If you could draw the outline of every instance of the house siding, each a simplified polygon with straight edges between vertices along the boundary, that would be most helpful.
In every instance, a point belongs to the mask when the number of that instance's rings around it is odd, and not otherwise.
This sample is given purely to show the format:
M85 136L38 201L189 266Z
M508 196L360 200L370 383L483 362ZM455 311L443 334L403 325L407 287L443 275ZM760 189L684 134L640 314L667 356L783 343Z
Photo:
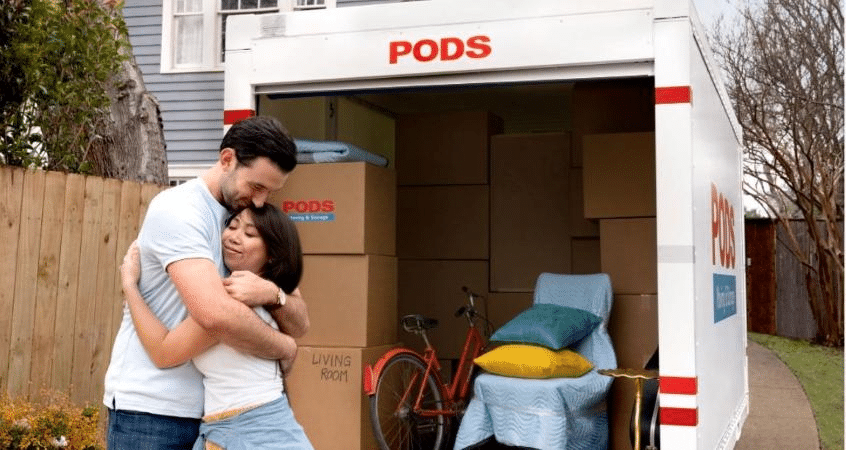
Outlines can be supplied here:
M216 161L218 148L223 135L222 121L223 113L223 72L161 73L162 0L126 0L123 11L134 56L143 76L147 90L155 96L160 104L169 166L178 165L193 165L208 166Z
M220 142L223 136L223 99L224 71L180 73L161 73L162 7L162 0L125 0L123 13L134 55L142 73L147 90L155 96L160 104L169 166L180 165L208 166L216 161ZM337 7L354 6L390 2L395 0L337 0Z

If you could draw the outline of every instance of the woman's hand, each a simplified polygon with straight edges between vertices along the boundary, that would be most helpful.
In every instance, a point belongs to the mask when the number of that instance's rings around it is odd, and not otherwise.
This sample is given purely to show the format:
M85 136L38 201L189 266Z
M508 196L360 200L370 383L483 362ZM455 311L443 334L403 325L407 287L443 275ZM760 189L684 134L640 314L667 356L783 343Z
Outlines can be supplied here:
M124 257L123 262L120 268L122 284L126 292L127 287L137 289L137 285L140 279L141 270L140 265L140 253L136 241L133 241Z
M287 377L291 370L295 360L296 360L296 356L298 352L298 347L294 342L294 354L291 358L278 360L278 362L283 378Z
M251 307L277 303L279 289L273 282L269 281L250 271L236 271L222 281L229 296Z

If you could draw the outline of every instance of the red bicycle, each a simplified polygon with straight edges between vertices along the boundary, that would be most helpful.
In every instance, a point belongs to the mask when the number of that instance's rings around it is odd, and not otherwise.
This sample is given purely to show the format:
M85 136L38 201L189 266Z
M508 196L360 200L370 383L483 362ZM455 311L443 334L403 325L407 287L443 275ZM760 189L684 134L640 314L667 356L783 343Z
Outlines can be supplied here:
M364 370L364 393L370 397L370 413L374 436L382 450L429 449L439 449L446 440L450 418L461 415L465 411L475 366L472 360L480 355L485 345L476 323L480 318L487 324L476 308L475 300L481 296L463 287L469 302L456 311L456 317L464 316L468 321L468 330L456 372L448 385L442 380L437 352L428 339L426 330L436 328L439 321L419 315L407 315L401 320L404 330L420 335L426 344L423 356L411 349L402 347L392 349L382 356L373 366L367 365Z

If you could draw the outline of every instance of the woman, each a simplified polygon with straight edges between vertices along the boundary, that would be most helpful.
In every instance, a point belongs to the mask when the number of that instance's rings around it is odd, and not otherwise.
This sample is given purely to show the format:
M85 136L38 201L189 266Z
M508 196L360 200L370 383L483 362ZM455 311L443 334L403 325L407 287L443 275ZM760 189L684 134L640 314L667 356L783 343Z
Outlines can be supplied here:
M296 421L284 393L283 374L291 365L254 357L218 342L196 323L190 316L177 327L169 331L152 312L143 299L138 288L140 266L138 248L133 244L121 267L123 288L133 321L141 342L153 362L160 368L174 367L191 359L204 377L205 403L203 422L194 449L313 449L302 428ZM302 272L302 253L296 228L288 217L272 205L267 204L261 208L251 207L230 218L222 235L225 264L230 271L251 271L275 282L288 295L298 287ZM255 312L273 327L279 328L265 308L255 307ZM289 336L291 345L296 349L296 343Z

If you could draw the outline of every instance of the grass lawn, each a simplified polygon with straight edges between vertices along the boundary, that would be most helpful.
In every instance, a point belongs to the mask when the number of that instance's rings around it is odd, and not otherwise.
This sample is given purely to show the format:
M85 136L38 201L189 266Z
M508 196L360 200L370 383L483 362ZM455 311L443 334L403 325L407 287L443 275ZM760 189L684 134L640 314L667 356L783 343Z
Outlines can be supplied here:
M773 351L789 367L799 380L810 401L816 420L823 450L840 450L844 448L844 355L842 347L837 349L813 345L806 341L749 332L748 336L752 340Z

